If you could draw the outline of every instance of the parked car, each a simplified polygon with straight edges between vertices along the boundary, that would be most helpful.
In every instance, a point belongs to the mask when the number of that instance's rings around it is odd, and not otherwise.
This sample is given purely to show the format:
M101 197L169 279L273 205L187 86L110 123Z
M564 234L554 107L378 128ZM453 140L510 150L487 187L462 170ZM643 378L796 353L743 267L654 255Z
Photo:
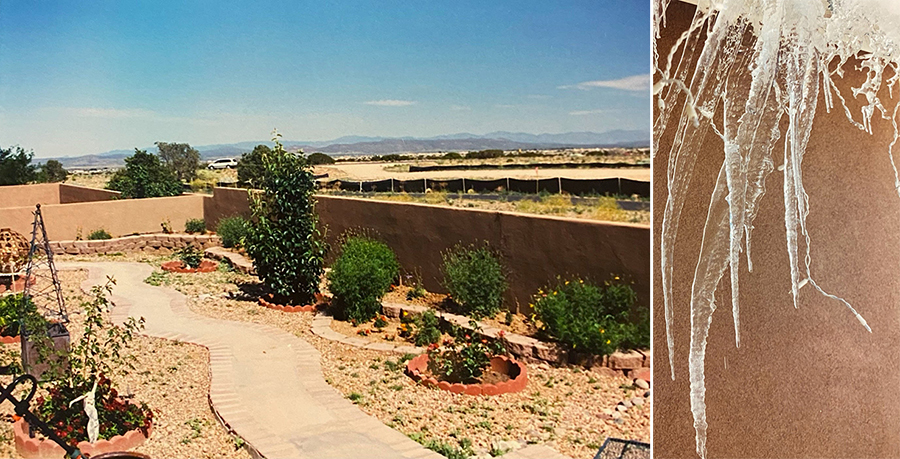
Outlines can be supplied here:
M224 169L231 169L237 167L237 161L232 158L223 158L212 161L207 167L209 170Z

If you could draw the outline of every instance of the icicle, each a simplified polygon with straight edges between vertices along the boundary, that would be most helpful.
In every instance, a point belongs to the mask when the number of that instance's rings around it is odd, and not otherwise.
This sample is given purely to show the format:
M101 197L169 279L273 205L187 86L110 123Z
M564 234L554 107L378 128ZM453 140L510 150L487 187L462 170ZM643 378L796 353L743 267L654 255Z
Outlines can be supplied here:
M675 378L673 272L675 243L698 152L711 129L722 138L725 157L711 199L691 293L691 337L689 361L691 407L696 431L697 453L706 456L706 429L704 362L708 332L715 306L714 295L726 268L730 268L732 308L736 346L740 346L740 253L746 249L747 269L752 272L751 236L768 175L774 170L773 149L783 140L784 152L782 165L785 236L791 275L791 297L795 308L799 307L799 290L809 283L819 294L842 303L866 330L872 331L865 319L844 299L823 290L811 274L810 235L806 224L811 205L802 181L803 162L821 89L826 112L831 110L837 97L851 125L872 134L872 117L878 115L892 123L895 135L888 152L894 172L895 186L900 196L900 169L894 160L893 149L900 139L899 102L889 111L877 95L886 84L891 94L900 77L900 2L893 0L830 0L827 5L820 0L720 0L700 3L688 29L682 32L664 60L660 62L655 42L653 48L657 79L653 90L658 102L654 124L654 155L661 153L667 157L667 194L660 236L660 268L671 377ZM865 71L865 82L851 89L852 97L865 100L857 121L833 78L843 78L843 66L853 59L859 59L858 68ZM655 0L653 14L657 38L665 24L665 13L670 0ZM671 143L666 151L660 151L662 138ZM785 117L788 123L783 139L780 124ZM721 129L716 129L716 117L721 117Z

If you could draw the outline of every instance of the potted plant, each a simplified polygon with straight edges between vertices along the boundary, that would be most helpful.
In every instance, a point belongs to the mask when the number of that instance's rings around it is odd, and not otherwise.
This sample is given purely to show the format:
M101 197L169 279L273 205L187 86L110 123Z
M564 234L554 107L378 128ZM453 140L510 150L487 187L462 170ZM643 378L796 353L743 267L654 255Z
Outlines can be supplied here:
M153 412L144 404L123 399L115 388L113 378L124 375L133 366L134 356L126 351L135 333L143 328L143 319L130 318L119 328L104 320L103 314L108 311L110 303L107 297L111 292L115 281L109 277L105 285L93 287L90 300L82 303L84 310L84 333L67 354L67 366L50 359L50 367L45 373L46 395L34 398L31 411L55 430L55 434L88 455L133 448L149 437L152 428ZM34 430L22 419L18 419L14 427L17 451L25 457L37 457L64 456L64 450L55 443L36 436ZM37 336L35 347L44 350L40 353L43 357L51 345Z

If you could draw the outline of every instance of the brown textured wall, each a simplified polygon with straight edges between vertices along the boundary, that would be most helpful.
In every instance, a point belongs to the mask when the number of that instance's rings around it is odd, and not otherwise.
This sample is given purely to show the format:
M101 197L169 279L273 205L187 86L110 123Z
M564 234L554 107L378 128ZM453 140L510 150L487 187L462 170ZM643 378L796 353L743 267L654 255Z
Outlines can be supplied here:
M327 226L329 242L334 246L338 237L346 230L365 227L373 231L395 251L402 266L408 269L418 266L427 290L444 291L440 285L441 252L453 247L457 243L468 244L485 240L499 251L508 269L510 285L507 301L512 306L527 307L532 294L560 275L572 274L588 277L598 282L608 279L611 274L624 275L633 280L641 308L649 304L649 228L645 226L596 222L591 221L434 206L408 203L399 203L330 196L318 196L318 209L322 223Z
M175 197L134 199L68 204L42 205L42 212L48 233L48 238L52 240L74 240L80 227L82 237L86 238L91 231L103 228L115 237L136 233L159 232L163 221L168 219L175 231L183 231L186 220L192 218L203 218L204 195L185 195ZM11 228L23 234L30 234L33 220L33 207L0 208L0 225Z
M527 307L531 295L558 276L567 274L585 276L600 282L614 275L624 275L633 280L639 297L639 307L645 308L649 305L650 253L649 243L650 229L645 226L476 210L319 195L317 208L321 222L327 229L327 238L333 249L337 248L337 239L349 229L368 228L392 247L404 269L418 268L428 291L443 291L440 282L441 252L460 242L467 244L484 240L500 251L509 270L510 289L507 299L509 305ZM248 213L246 190L217 188L205 207L207 224L227 216Z
M36 203L45 204L60 204L60 199L59 184L55 183L49 183L47 184L20 185L0 186L0 208L11 207L24 207L28 206L33 207ZM0 225L3 225L2 219Z
M59 184L59 204L101 201L111 200L117 198L121 193L116 191L100 189L68 184Z
M810 208L808 226L812 242L812 273L822 287L849 300L870 323L873 333L867 333L843 306L816 293L808 286L801 290L799 309L793 308L786 246L781 172L770 174L753 235L754 273L747 273L744 259L741 276L741 348L735 348L728 272L715 295L719 309L713 316L706 361L707 383L708 457L784 458L789 457L900 457L900 390L900 369L898 365L900 306L900 205L887 152L893 134L889 121L873 118L874 136L851 127L840 107L827 114L822 109L816 117L803 167ZM659 458L696 457L689 397L688 367L690 290L709 199L723 156L721 140L711 134L705 139L682 218L675 254L675 382L669 378L659 267L654 266L654 455ZM662 58L688 24L694 7L673 1L658 47ZM666 195L667 138L654 161L654 235L658 238ZM850 96L848 80L857 85L861 77L852 63L844 66L847 78L837 81L845 96ZM782 164L783 148L775 150L776 164ZM859 103L850 102L851 113L858 114ZM654 243L654 256L658 264L659 246Z
M238 188L214 187L212 197L208 197L204 202L204 216L207 228L214 231L218 223L223 218L238 215L249 217L248 191L246 189Z

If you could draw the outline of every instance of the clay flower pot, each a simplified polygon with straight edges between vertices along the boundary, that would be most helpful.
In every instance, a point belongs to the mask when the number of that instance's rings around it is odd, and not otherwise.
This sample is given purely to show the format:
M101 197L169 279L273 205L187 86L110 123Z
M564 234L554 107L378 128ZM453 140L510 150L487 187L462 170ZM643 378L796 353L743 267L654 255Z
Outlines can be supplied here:
M15 442L16 450L21 456L27 459L48 458L57 458L65 456L65 452L61 446L48 439L30 438L29 433L29 424L23 419L19 419L14 425ZM118 435L108 440L99 440L93 444L86 441L79 442L77 446L83 453L93 456L108 453L126 454L121 452L134 448L142 444L148 438L152 431L152 424L146 436L138 429L132 430L123 435ZM105 457L135 457L133 453L126 453L133 456L120 456L114 455Z
M477 395L485 395L489 396L517 392L524 390L528 381L527 371L524 364L513 359L509 359L505 356L496 356L491 359L490 363L492 370L510 377L508 381L501 382L494 384L463 384L437 380L426 373L429 359L428 354L422 354L407 362L406 372L410 377L424 385L442 390L447 390L456 394Z
M191 268L187 266L181 261L177 260L163 263L160 267L166 271L180 273L195 273L199 272L204 273L212 272L217 269L218 263L210 260L203 260L198 268Z

